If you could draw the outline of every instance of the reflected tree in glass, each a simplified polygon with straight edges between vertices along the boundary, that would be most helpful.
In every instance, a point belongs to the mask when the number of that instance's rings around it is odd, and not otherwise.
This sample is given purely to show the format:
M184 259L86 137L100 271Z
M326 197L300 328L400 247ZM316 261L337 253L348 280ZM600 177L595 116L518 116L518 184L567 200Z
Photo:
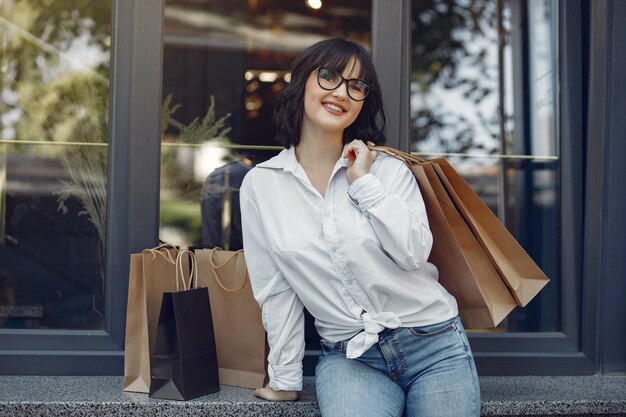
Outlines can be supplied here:
M30 255L22 281L28 281L36 269L42 277L49 274L50 279L29 291L43 293L53 287L63 298L43 307L51 327L80 328L101 328L105 279L104 260L106 209L109 68L111 1L80 0L76 1L48 0L3 0L0 4L0 99L0 138L6 143L1 158L14 164L5 164L4 175L5 190L0 189L6 207L7 175L13 175L19 190L10 191L14 212L11 219L0 219L13 225L12 236L5 231L5 244L11 244L17 252ZM18 184L25 179L11 172L11 166L28 176L33 191L29 192ZM34 222L46 223L45 229L55 230L54 236L31 232ZM37 166L46 166L54 170L46 178ZM86 297L91 298L89 310L77 314L76 309L87 306ZM51 201L56 203L59 216L51 210ZM18 215L19 210L38 215ZM52 277L60 278L50 284Z
M497 24L496 0L421 0L412 2L411 85L411 130L414 150L429 152L476 153L497 153L500 147L499 140L498 99Z

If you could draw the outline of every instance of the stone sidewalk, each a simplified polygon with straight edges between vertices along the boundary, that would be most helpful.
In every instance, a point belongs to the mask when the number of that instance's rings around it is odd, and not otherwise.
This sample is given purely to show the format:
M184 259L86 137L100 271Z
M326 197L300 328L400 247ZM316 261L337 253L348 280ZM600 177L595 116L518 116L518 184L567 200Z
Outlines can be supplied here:
M220 392L186 402L151 399L145 394L122 392L122 377L110 376L84 377L58 376L0 376L0 417L53 416L73 417L102 416L128 417L133 416L177 417L196 416L211 416L230 417L319 416L312 377L305 378L305 388L300 402L274 403L263 401L251 396L251 390L224 386ZM482 400L482 416L626 416L626 376L555 376L525 377L480 377Z

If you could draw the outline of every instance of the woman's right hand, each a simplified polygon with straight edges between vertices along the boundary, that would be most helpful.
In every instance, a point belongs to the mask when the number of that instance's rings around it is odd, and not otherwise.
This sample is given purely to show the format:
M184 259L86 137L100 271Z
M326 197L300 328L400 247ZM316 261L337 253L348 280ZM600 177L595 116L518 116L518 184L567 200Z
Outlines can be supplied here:
M270 401L295 401L299 399L300 395L300 391L279 391L272 389L268 384L266 387L254 390L253 395L260 398Z
M346 171L346 175L349 182L351 184L364 175L370 172L371 166L377 155L377 151L372 151L367 147L376 145L368 140L366 145L363 141L355 139L344 147L343 155L348 161L348 166Z

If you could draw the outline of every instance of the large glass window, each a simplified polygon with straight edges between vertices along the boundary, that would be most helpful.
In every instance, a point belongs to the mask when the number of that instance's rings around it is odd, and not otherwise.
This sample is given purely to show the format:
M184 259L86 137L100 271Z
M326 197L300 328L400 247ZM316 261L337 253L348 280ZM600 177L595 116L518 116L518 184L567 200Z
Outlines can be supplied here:
M109 68L111 41L111 0L70 1L66 0L3 0L0 4L0 328L23 329L102 329L104 320L106 212L107 195Z
M500 218L552 281L526 308L514 310L496 331L560 331L558 290L560 283L559 275L557 197L558 144L555 136L556 18L556 2L551 0L531 0L527 2L500 0L439 0L412 2L411 75L411 117L412 151L428 156L445 155L488 205ZM521 23L528 20L528 27Z
M161 175L160 238L164 241L185 246L220 247L233 250L242 249L238 191L243 177L252 166L278 153L281 148L275 140L272 117L274 99L289 82L289 68L296 55L312 44L331 36L344 36L361 43L367 48L371 48L371 1L329 1L210 1L165 0L164 74L163 88L164 100ZM319 340L311 315L306 314L306 345L316 350Z

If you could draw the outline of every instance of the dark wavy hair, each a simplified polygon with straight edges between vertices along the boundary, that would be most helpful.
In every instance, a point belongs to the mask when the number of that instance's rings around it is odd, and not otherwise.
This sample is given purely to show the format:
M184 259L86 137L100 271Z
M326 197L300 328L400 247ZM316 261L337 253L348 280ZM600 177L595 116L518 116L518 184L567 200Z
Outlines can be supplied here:
M276 139L286 147L299 145L304 108L304 95L306 82L311 72L321 66L331 68L341 73L347 66L353 57L362 65L358 78L370 84L373 88L365 99L362 109L353 123L344 130L343 139L344 144L356 139L373 142L379 145L384 143L385 139L383 132L386 124L386 119L380 87L373 63L369 54L362 46L352 41L337 36L317 43L306 49L294 62L291 71L291 81L287 88L277 97L274 113L274 119L276 126Z

